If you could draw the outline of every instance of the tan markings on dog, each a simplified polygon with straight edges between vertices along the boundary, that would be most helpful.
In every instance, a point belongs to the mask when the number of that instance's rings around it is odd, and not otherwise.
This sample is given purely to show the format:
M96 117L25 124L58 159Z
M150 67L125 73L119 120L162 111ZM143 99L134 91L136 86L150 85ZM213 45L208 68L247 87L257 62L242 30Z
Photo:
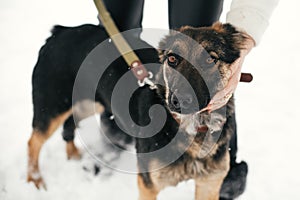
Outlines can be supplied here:
M211 56L215 58L219 58L218 54L216 52L212 51L209 52L210 56Z
M196 158L200 155L199 154L201 147L199 144L195 144L195 142L193 142L189 147L187 150L187 152L192 158Z
M159 191L158 191L153 187L154 188L150 188L146 186L145 186L144 182L141 176L139 174L138 177L138 182L139 196L139 200L156 200L157 194L158 196Z
M219 194L224 177L222 176L219 177L214 180L204 179L205 180L198 178L200 179L195 180L195 200L219 200Z
M73 114L76 119L77 120L79 121L97 113L103 114L102 113L105 111L104 106L97 102L97 103L91 100L87 99L81 101L76 103L73 107Z
M55 131L72 113L72 112L71 108L70 110L58 116L51 120L48 129L44 132L42 132L36 129L33 130L31 137L28 142L28 174L27 181L30 182L32 181L39 190L40 187L44 187L46 189L45 185L39 171L39 164L38 162L40 150L41 150L42 146L46 141Z
M192 27L190 26L182 26L179 30L179 32L185 32L183 31L188 30Z
M208 157L210 157L216 154L219 147L219 146L220 145L211 143L209 144L204 144L202 140L204 139L199 139L202 141L196 141L192 142L188 149L187 149L186 153L187 153L194 159L204 159ZM197 140L196 138L195 140Z
M224 29L223 24L219 22L217 22L213 24L212 27L216 32L223 33L227 31L225 30Z
M181 118L179 114L175 112L171 112L172 115L175 120L178 124L181 124Z
M193 51L191 52L190 49L189 45L181 41L183 40L190 39L192 40L192 38L188 37L185 35L177 35L178 39L172 44L172 50L169 51L169 53L173 53L178 55L184 58L187 58L190 53L193 53L194 53Z
M81 155L78 149L75 145L73 139L72 141L68 141L66 145L67 158L69 159L78 160L81 158Z
M191 179L190 174L187 174L185 169L185 165L181 165L173 166L171 165L155 171L153 171L162 165L157 160L153 160L150 164L150 169L154 170L150 173L151 180L155 188L156 188L160 191L169 186L176 186L179 182Z
M230 156L229 158L229 153L227 152L223 162L220 163L219 166L215 166L218 170L208 176L203 176L195 179L195 200L219 200L219 195L220 191L223 181L227 174L229 170L229 162Z
M182 164L171 165L155 171L153 170L150 174L151 179L156 189L161 190L169 186L175 186L179 183L187 180L196 178L196 177L208 174L205 170L203 162L194 160L189 160L188 162L180 163ZM156 160L152 160L150 164L151 168L149 169L158 169L157 166L161 166L160 162Z
M201 191L206 194L210 197L214 196L214 192L219 190L221 185L224 178L228 172L229 168L229 153L227 152L225 156L219 162L215 162L210 156L200 159L201 160L192 158L184 162L170 165L166 167L159 169L162 165L158 160L152 160L149 164L150 174L151 180L155 188L159 191L169 186L176 186L180 182L185 181L191 179L198 179L199 184L211 184L210 186L206 186L197 192ZM192 153L196 156L198 155L197 150L199 148L194 148ZM204 199L212 199L210 198L203 198L203 195L200 197ZM217 187L215 191L212 188ZM218 149L216 147L214 150ZM191 152L186 152L189 154ZM154 170L158 169L160 170Z

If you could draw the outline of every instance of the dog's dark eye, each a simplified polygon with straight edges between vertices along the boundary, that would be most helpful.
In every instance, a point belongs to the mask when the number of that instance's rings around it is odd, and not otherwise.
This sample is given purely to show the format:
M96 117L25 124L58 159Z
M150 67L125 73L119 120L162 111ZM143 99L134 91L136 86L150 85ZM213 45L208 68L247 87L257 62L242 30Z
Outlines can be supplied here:
M174 55L169 55L167 59L168 65L172 67L175 67L178 63L178 58Z
M211 51L206 59L206 63L210 65L215 64L218 60L218 56L216 52L212 51Z
M210 64L214 63L214 62L217 60L211 57L208 57L206 60L207 63Z

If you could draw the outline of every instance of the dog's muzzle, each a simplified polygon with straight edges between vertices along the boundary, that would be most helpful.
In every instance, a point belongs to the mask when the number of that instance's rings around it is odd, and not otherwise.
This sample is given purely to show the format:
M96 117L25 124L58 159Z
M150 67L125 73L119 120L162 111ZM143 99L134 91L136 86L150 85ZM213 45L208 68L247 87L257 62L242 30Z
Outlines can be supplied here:
M226 117L223 115L216 112L209 113L207 112L198 111L198 112L190 114L183 114L175 112L171 112L171 113L173 117L178 123L179 124L181 129L185 130L188 134L193 135L195 135L199 133L209 133L211 134L218 131L222 130L223 127L226 121Z
M186 113L184 114L196 112L198 105L196 108L194 104L195 100L194 100L192 95L188 94L184 94L172 93L169 97L169 105L171 109L172 110L179 113Z

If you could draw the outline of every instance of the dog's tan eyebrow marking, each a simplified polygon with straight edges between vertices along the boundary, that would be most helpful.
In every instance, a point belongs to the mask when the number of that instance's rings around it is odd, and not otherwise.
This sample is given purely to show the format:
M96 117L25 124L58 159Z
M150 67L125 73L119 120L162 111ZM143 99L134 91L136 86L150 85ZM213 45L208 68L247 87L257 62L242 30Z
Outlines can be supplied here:
M212 57L217 58L219 58L218 54L216 52L212 51L209 52L209 53Z
M176 40L178 41L175 41L173 45L170 47L170 51L175 54L180 55L178 56L184 57L187 53L188 51L189 53L189 49L186 43L180 40Z
M195 48L195 50L191 52L192 56L193 57L197 59L200 55L200 59L203 52L203 51L207 51L200 45L199 47Z
M168 50L167 52L166 50L166 55L168 55L174 53L173 50Z

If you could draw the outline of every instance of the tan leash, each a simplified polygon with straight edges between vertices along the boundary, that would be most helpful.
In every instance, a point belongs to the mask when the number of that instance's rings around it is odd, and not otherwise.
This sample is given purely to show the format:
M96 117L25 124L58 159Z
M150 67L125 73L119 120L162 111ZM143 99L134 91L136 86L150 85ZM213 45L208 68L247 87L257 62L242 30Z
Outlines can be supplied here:
M151 88L155 88L155 84L150 80L153 76L152 72L148 72L141 62L140 60L123 36L121 35L119 30L113 20L110 14L107 10L103 0L94 0L94 2L97 8L99 15L101 21L108 34L114 43L116 47L130 68L133 72L138 81L139 86L143 86L146 84L150 85ZM249 73L242 73L241 76L240 81L243 82L250 82L253 80L253 76Z
M154 88L155 84L150 80L153 76L152 72L148 72L141 62L137 55L135 53L120 32L106 8L104 2L101 0L94 0L94 2L98 10L99 16L102 23L108 34L114 43L116 47L126 62L127 64L133 72L133 73L138 80L138 83L141 87L147 84Z

